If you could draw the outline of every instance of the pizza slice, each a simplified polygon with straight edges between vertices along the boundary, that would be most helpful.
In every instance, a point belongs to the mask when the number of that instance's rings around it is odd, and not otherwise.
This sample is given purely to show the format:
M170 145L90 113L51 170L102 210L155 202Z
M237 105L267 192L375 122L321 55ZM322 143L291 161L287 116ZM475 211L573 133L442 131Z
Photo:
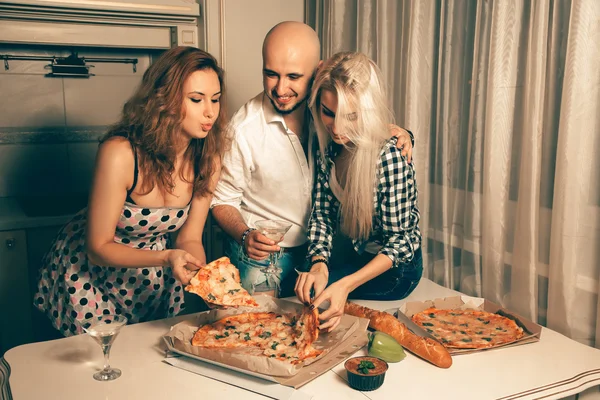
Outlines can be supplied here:
M241 285L239 272L235 266L231 263L229 257L222 257L214 261L199 269L196 275L191 279L190 284L185 287L186 291L196 294L203 298L205 302L211 305L239 307L239 306L254 307L258 307L258 303L254 299Z
M315 351L312 347L312 344L318 339L319 331L318 309L315 307L312 311L308 308L304 307L304 311L294 326L294 331L298 349L299 349L301 355L307 357ZM319 351L316 355L321 353Z

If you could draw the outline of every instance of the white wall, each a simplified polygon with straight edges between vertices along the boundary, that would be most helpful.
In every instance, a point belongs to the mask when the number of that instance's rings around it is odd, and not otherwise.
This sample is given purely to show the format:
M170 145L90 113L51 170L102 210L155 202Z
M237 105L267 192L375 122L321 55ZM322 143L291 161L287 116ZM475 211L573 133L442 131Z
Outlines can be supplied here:
M219 60L226 73L226 84L228 92L228 109L230 115L251 98L262 91L262 44L265 34L276 24L283 21L291 20L305 22L305 0L204 0L202 10L205 25L202 34L200 45Z

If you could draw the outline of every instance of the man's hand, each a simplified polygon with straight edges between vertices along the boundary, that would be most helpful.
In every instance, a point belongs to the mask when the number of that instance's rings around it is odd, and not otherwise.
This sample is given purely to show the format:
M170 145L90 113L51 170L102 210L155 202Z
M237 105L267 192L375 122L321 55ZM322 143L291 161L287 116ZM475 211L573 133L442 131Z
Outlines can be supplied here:
M409 164L412 162L412 155L413 149L412 140L410 134L406 130L399 127L395 125L389 125L390 130L390 134L397 137L397 148L401 150L401 154L406 157Z
M244 242L246 254L252 259L259 260L263 260L267 258L269 254L280 250L280 247L272 240L268 238L257 230L254 230L249 233Z

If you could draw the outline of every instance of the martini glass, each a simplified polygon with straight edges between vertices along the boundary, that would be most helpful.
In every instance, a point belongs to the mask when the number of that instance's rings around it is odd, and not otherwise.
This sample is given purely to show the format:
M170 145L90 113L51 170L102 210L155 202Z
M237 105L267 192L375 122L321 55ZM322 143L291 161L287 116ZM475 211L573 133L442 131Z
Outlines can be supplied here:
M281 220L261 220L255 222L255 226L260 233L277 243L281 242L289 229L291 228L292 224ZM277 267L277 262L282 253L282 248L280 251L271 253L269 255L269 266L260 269L261 272L265 273L269 282L269 279L275 283L275 293L277 294L279 290L277 282L278 280L277 276L282 273L282 269Z
M114 341L119 333L121 328L126 325L128 319L120 315L103 315L101 316L93 317L82 322L83 329L101 346L104 356L104 368L93 375L93 379L100 381L108 381L116 379L121 376L121 370L115 368L111 368L109 364L109 359L111 347Z

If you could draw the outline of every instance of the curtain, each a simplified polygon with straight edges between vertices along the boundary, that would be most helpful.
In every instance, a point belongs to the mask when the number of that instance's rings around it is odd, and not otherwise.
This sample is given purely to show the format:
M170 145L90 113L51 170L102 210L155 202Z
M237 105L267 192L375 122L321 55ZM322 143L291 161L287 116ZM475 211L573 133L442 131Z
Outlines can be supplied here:
M580 342L600 348L600 302L599 298L600 252L600 0L479 0L314 0L307 17L322 39L322 58L343 50L361 51L376 61L384 73L397 124L413 131L417 140L414 153L425 255L425 276L440 284L474 296L486 298Z

